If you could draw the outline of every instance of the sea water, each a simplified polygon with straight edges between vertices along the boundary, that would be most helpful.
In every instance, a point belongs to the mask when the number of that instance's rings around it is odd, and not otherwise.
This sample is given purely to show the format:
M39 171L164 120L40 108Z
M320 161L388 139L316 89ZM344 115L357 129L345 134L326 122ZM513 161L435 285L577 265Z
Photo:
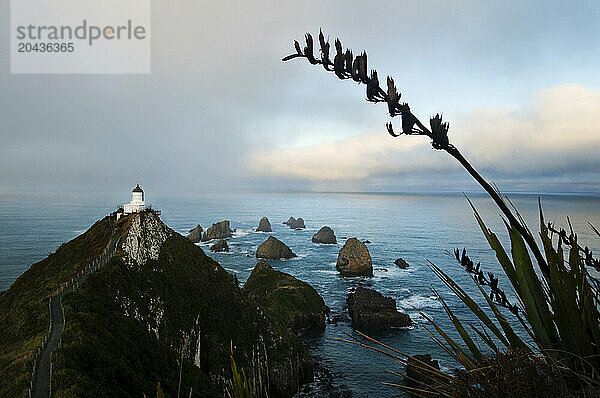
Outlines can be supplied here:
M399 392L380 383L385 382L398 383L400 379L382 370L402 370L401 364L365 348L333 340L337 338L359 337L351 327L345 303L348 293L358 286L370 287L396 300L398 309L409 314L415 323L415 327L371 333L372 337L407 354L430 354L439 361L442 368L449 370L459 366L427 334L428 323L419 313L424 313L452 335L457 336L433 290L439 293L465 325L477 322L462 303L437 278L428 267L428 261L438 265L479 302L483 302L470 278L449 253L456 248L465 248L475 262L481 262L483 269L500 277L500 285L511 297L509 284L476 222L467 200L459 192L439 194L286 193L245 193L207 194L192 198L159 197L152 201L154 208L161 209L164 223L183 235L199 223L205 229L215 222L229 220L235 232L229 240L230 253L210 253L205 242L198 245L243 284L256 264L255 250L270 234L254 232L261 217L269 217L273 230L273 235L289 246L299 257L288 260L268 261L274 268L292 275L312 285L324 299L337 323L328 325L323 335L303 336L317 362L315 382L301 388L300 396L321 396L392 397ZM61 244L77 236L115 208L114 203L98 197L63 195L0 195L0 291L5 289L32 264L44 258ZM565 216L569 216L581 242L598 252L600 240L586 223L600 226L600 196L541 195L545 219L567 227ZM374 277L339 277L335 267L338 253L345 240L351 237L371 241L367 245L373 260ZM500 212L488 197L480 193L469 195L490 229L494 230L509 251L507 235ZM535 233L540 229L536 195L512 194L511 199ZM325 224L334 230L338 241L336 245L312 244L312 235ZM290 216L304 218L307 229L292 230L283 224ZM400 269L393 263L400 256L410 264L409 269Z

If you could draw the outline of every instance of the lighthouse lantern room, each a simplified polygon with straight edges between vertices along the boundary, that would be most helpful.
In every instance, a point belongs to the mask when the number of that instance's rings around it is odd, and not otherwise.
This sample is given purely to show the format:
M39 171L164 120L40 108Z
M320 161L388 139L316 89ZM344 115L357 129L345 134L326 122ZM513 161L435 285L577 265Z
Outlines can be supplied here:
M138 183L134 189L133 189L130 203L123 204L123 210L125 214L135 213L140 212L146 209L146 205L144 201L144 192L140 187Z

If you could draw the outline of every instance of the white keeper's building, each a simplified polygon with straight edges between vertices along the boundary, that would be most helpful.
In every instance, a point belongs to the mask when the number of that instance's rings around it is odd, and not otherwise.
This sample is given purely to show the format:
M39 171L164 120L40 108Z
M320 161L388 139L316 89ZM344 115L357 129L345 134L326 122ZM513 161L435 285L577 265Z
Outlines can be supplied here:
M123 210L124 214L138 213L146 209L146 205L144 201L144 192L140 187L138 183L134 189L133 188L132 194L131 201L123 205Z

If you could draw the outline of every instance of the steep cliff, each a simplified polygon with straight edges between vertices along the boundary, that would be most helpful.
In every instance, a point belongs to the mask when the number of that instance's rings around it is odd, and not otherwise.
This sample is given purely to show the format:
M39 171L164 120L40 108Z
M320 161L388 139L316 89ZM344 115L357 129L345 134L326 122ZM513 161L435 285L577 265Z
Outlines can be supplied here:
M232 341L237 364L251 374L261 372L264 386L275 397L292 396L301 382L312 378L312 361L308 352L297 337L261 310L255 301L243 295L234 278L192 242L171 230L151 211L115 219L109 216L98 222L84 234L65 244L46 259L34 265L6 291L0 293L0 382L0 396L26 396L30 380L33 355L49 326L48 298L57 293L61 285L70 280L99 256L113 238L119 237L119 249L108 263L90 275L78 289L65 295L62 301L66 321L61 345L52 355L52 394L59 397L90 396L154 396L158 381L168 397L176 395L179 376L178 357L184 352L182 390L187 397L191 387L196 397L223 397L223 382L230 377L229 345ZM265 370L268 357L268 376Z
M86 232L67 243L63 244L53 253L43 260L33 265L12 284L10 288L0 293L0 376L0 397L25 397L28 389L35 350L40 344L49 327L49 297L57 292L61 285L69 281L100 255L109 242L114 226L114 217L107 216L97 222Z
M325 330L325 320L328 310L322 298L314 288L305 282L301 281L286 273L274 269L265 261L260 261L255 267L242 289L245 294L258 302L260 306L271 314L273 318L278 320L282 325L287 326L296 331L304 330L321 331Z
M193 243L169 229L153 213L142 213L132 220L121 250L107 265L92 275L81 288L64 299L66 324L61 347L55 354L53 390L57 395L130 396L152 395L158 381L167 394L176 394L178 378L177 357L184 351L184 365L182 388L187 393L192 388L195 396L220 397L223 393L223 381L229 378L229 346L232 341L237 363L250 371L254 359L268 357L271 396L291 396L297 388L297 382L311 378L312 362L307 351L297 337L259 310L256 302L243 295L231 275Z

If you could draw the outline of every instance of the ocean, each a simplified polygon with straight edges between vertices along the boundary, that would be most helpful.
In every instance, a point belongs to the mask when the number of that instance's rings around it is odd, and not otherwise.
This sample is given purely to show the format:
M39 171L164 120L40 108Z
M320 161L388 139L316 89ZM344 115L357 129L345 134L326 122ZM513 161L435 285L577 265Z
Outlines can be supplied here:
M371 336L407 354L430 353L445 370L459 366L438 347L425 330L427 323L418 313L423 311L453 336L453 329L432 289L436 289L464 324L475 321L461 302L435 276L427 266L429 261L439 266L481 303L474 284L449 253L456 248L465 248L475 262L480 261L483 269L500 276L500 286L510 290L508 282L480 230L466 199L459 192L439 194L293 193L241 193L207 194L185 199L159 197L152 200L153 207L161 210L164 223L183 235L198 223L205 228L218 221L229 220L235 232L229 243L230 253L209 253L207 243L200 246L243 284L258 261L253 253L269 234L253 232L262 216L268 217L273 228L273 235L288 245L299 257L289 260L269 261L274 268L290 274L312 285L323 297L333 316L340 316L343 321L329 325L321 336L303 336L317 362L315 381L301 389L299 396L393 397L397 391L381 383L400 381L383 370L401 370L401 365L386 357L363 348L334 340L346 337L345 333L358 337L350 325L345 302L348 293L360 285L372 288L396 300L398 309L409 314L415 323L414 327L375 333ZM84 232L97 220L115 209L115 203L102 198L83 195L6 195L0 195L0 290L6 289L32 264L44 258L61 244ZM598 253L600 240L590 229L587 222L600 226L600 196L563 195L541 195L546 220L566 228L568 215L580 241ZM335 268L338 252L346 239L352 237L370 241L368 248L373 259L374 278L341 278ZM480 193L469 195L487 224L509 248L506 230L499 211L488 197ZM510 198L535 233L540 229L536 195L512 194ZM338 245L319 245L311 242L312 235L325 224L334 230L338 240ZM307 229L293 231L283 224L290 216L304 218ZM400 256L410 264L409 269L400 269L393 263ZM128 193L124 193L123 202L128 201Z

